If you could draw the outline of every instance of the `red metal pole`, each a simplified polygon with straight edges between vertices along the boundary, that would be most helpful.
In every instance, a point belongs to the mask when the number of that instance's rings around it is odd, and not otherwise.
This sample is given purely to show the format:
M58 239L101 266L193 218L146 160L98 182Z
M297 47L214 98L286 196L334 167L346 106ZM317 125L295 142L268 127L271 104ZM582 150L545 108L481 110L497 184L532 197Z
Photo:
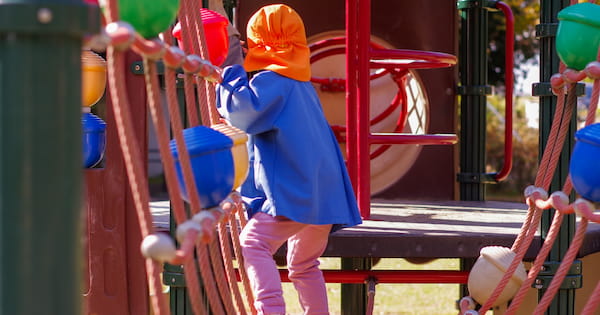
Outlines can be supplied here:
M504 158L503 168L493 177L497 181L501 181L507 178L512 168L512 163L513 139L512 135L513 129L513 92L514 80L513 76L514 60L513 56L514 48L514 17L511 8L505 3L501 2L497 2L496 7L504 13L506 21L506 35L505 58L505 135Z
M356 29L357 9L354 5L356 1L350 0L346 0L346 80L345 84L346 90L346 142L347 166L349 174L355 193L358 194L359 184L357 177L358 170L358 166L356 144L357 131L356 116L356 95L357 91L356 86L357 65Z
M370 95L369 91L370 87L370 37L371 11L370 0L358 0L358 9L359 14L356 32L358 44L357 51L358 62L357 71L357 96L358 106L356 120L358 124L357 145L358 173L358 204L361 212L361 216L365 219L369 219L370 215L370 145L369 141L370 131L370 113L369 109Z
M382 133L376 133L370 135L369 139L371 144L409 144L432 145L447 145L456 144L458 140L457 136L454 134L430 134L426 135L406 134Z
M358 284L364 283L369 279L376 279L377 283L398 284L406 284L410 283L417 284L467 284L469 273L468 271L447 270L354 270L350 271L342 270L322 270L326 283L335 283ZM290 282L288 275L288 271L284 269L280 269L279 271L282 282ZM241 281L239 272L236 268L236 276L238 281Z

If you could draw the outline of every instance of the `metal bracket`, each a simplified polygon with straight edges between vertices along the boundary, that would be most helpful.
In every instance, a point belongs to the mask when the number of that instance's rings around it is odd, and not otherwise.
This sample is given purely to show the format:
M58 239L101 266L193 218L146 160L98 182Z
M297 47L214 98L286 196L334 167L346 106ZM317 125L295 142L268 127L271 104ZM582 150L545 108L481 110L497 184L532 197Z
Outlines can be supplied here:
M173 287L185 287L186 285L185 277L184 272L182 266L176 266L168 264L165 264L163 275L163 284Z
M497 182L494 177L495 173L458 173L457 176L457 181L461 183L482 183L486 184L497 183Z
M542 23L544 24L539 24L535 26L535 34L536 38L555 37L557 33L558 23Z
M550 82L538 82L533 84L532 91L532 96L555 96L552 92L551 86ZM585 84L581 83L577 83L576 86L575 91L577 96L581 96L585 95Z
M144 69L143 61L135 61L137 62L133 62L130 66L130 70L133 74L138 75L143 75L145 70ZM184 86L184 82L183 77L179 76L184 72L179 69L178 69L177 73L176 82L176 87L181 88L185 87ZM163 61L159 61L156 63L157 67L157 74L160 75L164 75L165 70Z
M477 8L490 9L494 9L496 8L496 4L499 0L459 0L457 3L457 8L460 10L470 9Z
M548 288L555 274L559 267L561 262L557 261L546 261L543 266L540 272L533 285L533 287L539 289L543 289ZM577 289L582 287L582 262L579 260L574 261L569 270L568 273L560 287L560 289Z
M471 86L457 86L456 91L457 95L488 95L492 94L493 90L491 86L487 85L473 85Z

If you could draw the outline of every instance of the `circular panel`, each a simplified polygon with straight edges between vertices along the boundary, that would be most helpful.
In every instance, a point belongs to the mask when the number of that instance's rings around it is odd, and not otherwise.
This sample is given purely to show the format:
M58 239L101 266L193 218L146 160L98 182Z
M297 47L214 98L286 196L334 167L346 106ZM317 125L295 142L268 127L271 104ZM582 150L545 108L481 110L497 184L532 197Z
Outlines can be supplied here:
M398 84L389 73L379 77L380 69L371 69L370 106L371 132L375 133L384 132L400 132L414 134L423 134L427 131L429 104L424 87L416 73L410 70L404 75L402 83ZM346 104L344 87L345 71L344 43L335 42L331 45L319 45L315 50L311 51L311 55L320 54L319 58L312 63L312 72L313 82L323 106L324 113L335 131L345 126L345 108ZM371 145L371 193L376 194L389 187L402 178L414 163L423 146L418 145L393 145L382 148L382 145ZM330 31L311 36L308 40L309 45L325 40L345 36L344 31ZM372 35L372 42L386 48L393 48L390 44ZM406 122L403 127L398 125L402 109L406 104ZM338 86L320 84L324 79L337 79ZM395 109L392 105L394 98L399 97L404 100ZM341 150L345 156L345 143L340 143Z

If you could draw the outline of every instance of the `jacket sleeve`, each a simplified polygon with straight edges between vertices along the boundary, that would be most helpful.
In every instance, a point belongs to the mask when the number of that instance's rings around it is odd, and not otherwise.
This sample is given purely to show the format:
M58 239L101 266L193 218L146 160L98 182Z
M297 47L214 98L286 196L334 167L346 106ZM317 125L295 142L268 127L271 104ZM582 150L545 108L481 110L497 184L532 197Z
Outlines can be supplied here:
M285 103L285 96L290 86L284 78L270 71L265 71L258 74L249 82L246 72L241 65L235 65L226 68L223 74L223 81L217 87L217 108L220 114L233 125L241 129L250 134L256 134L271 130Z

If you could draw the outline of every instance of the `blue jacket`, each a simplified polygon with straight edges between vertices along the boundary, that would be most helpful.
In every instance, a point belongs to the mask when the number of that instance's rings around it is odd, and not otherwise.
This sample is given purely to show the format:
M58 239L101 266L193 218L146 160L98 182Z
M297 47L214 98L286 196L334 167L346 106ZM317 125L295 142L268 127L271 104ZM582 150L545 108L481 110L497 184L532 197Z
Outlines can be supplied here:
M235 65L225 69L222 83L217 86L217 107L221 115L235 126L249 134L248 148L250 157L250 169L248 178L241 188L241 193L249 205L249 216L259 211L275 216L284 216L295 221L308 224L334 224L334 229L361 224L361 220L356 201L341 152L322 110L320 102L312 84L288 78L271 71L261 71L249 81L243 67Z

